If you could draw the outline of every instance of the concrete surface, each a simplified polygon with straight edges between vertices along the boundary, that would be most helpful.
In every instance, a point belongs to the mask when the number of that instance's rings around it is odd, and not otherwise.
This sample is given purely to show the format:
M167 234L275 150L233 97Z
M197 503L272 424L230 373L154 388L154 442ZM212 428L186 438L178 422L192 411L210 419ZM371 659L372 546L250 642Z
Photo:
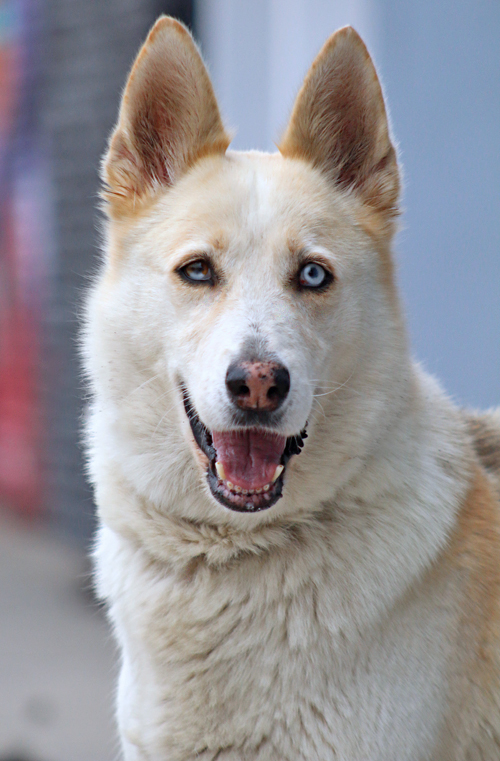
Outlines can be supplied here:
M116 761L119 757L113 717L113 696L117 668L115 646L102 610L95 605L89 592L87 563L81 552L39 528L29 527L0 511L0 761Z

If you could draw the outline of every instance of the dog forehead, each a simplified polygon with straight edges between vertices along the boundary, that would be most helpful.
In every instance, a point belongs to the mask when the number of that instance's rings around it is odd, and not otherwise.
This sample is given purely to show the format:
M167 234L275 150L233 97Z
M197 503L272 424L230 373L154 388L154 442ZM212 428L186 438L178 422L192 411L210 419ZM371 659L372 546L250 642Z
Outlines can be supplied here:
M170 240L208 238L222 247L232 238L262 240L284 235L288 238L318 236L339 228L345 233L353 226L353 218L345 201L318 171L303 161L283 158L280 154L246 153L228 152L225 156L208 157L197 163L160 201L159 218Z

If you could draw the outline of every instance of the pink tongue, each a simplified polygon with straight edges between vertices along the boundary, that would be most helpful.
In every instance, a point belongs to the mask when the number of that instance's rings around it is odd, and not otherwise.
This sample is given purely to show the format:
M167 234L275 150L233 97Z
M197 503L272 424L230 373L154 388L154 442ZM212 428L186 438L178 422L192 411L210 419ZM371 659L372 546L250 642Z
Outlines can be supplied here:
M224 468L225 480L237 485L246 490L258 489L271 482L284 450L286 443L286 437L253 429L243 431L219 432L212 432L213 444L217 453L217 461L221 462Z

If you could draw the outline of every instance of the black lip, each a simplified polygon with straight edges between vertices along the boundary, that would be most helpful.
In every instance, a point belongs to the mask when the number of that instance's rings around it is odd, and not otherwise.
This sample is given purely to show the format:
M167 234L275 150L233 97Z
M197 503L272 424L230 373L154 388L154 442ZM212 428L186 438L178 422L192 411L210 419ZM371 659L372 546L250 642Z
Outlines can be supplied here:
M285 469L267 493L251 495L235 494L231 491L231 500L226 494L227 490L221 483L215 469L216 453L209 429L201 422L189 397L185 385L181 384L181 389L185 411L189 421L194 438L198 446L205 455L209 461L207 472L207 480L212 494L216 500L224 506L236 512L254 513L270 508L282 497ZM285 447L280 462L285 468L291 457L300 453L304 444L304 440L307 436L306 427L298 435L287 438Z

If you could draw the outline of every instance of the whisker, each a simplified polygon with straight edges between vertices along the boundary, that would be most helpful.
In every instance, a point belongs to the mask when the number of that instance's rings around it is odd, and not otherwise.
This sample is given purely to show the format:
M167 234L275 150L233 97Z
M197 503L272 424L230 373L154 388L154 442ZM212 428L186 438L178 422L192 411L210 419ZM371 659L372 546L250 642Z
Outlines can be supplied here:
M347 378L345 382L339 385L337 385L329 390L322 393L317 394L313 394L313 397L316 398L321 396L325 396L333 393L337 393L339 391L343 388L347 386L353 375L351 372L351 375ZM361 395L357 390L351 388L350 391L356 394ZM320 387L325 384L318 383L319 388Z
M122 401L126 401L134 394L142 388L148 384L152 382L158 378L160 374L158 373L145 381L138 386L129 393Z
M321 403L316 398L316 404L318 405L325 420L327 420L327 418L323 407Z
M165 391L156 398L151 404L154 405L167 395L170 393L170 389L168 389Z
M316 394L313 394L313 398L316 398L336 393L341 390L344 386L343 385L336 388L332 389L328 391ZM361 396L360 392L357 391L353 389L350 389L351 392Z
M167 409L160 419L155 428L155 429L151 435L154 437L156 434L159 428L165 419L175 407L175 403L174 403Z

